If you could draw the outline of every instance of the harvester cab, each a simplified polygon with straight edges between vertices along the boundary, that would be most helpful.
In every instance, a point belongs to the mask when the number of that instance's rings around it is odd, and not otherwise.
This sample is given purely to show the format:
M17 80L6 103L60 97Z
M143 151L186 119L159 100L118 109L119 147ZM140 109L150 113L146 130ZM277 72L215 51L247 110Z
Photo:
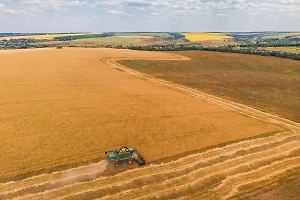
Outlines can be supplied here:
M145 160L138 151L134 148L126 147L122 147L121 149L115 150L106 151L105 154L107 154L107 156L106 160L110 163L114 163L115 167L117 167L121 164L119 163L126 163L126 162L130 165L135 161L140 165L144 165L146 161Z

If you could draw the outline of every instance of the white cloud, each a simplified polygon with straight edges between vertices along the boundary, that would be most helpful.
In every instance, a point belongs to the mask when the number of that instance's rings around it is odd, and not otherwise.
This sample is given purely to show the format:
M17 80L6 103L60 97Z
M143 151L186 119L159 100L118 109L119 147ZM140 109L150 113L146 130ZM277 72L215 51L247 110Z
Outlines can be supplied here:
M183 8L188 7L190 9L194 7L196 3L197 4L201 4L201 0L94 0L96 4L97 4L105 6L116 6L130 8L136 8L146 10L146 8L154 9L161 8L159 9L172 8L180 8L185 9Z
M264 13L260 12L249 12L250 15L262 15Z
M118 16L126 16L129 17L134 15L130 14L129 14L123 11L117 10L107 10L106 13L107 13Z
M297 5L295 4L300 4L300 0L280 0L281 3L286 4ZM298 5L298 6L299 6L300 5Z
M22 13L21 11L7 8L4 4L0 4L0 13L2 16L7 14L12 15L18 15Z
M46 28L50 31L52 27L57 27L66 31L71 31L68 29L82 29L84 32L85 27L89 27L94 31L107 31L111 30L130 31L146 30L153 31L185 31L189 30L202 31L227 31L264 30L268 29L273 30L283 29L299 31L300 27L299 21L300 17L300 0L194 0L13 0L0 0L0 16L15 21L15 24L6 22L6 27L14 27L18 31L24 21L26 16L33 16L42 18L42 20L32 18L29 24L38 26L37 30L45 30L45 22L53 25ZM223 24L215 17L228 17L229 23ZM59 10L68 10L69 12L58 12L54 14L50 9ZM148 19L154 21L151 23L136 23L136 21L144 22ZM117 19L112 23L107 21L107 19ZM94 16L98 16L99 20L91 20ZM4 27L4 20L2 20L1 28ZM274 19L268 19L271 15ZM178 19L176 23L171 21ZM286 21L283 25L282 21ZM79 20L81 25L78 25Z
M34 7L26 7L25 9L29 12L35 13L38 14L44 14L46 13L42 10Z
M12 15L18 16L19 15L26 16L41 17L38 15L44 14L44 12L43 10L32 7L25 7L21 9L13 9L7 8L4 4L0 4L0 13L3 19L5 16Z
M226 17L227 15L223 13L217 13L217 16L220 17Z
M88 4L89 7L94 8L98 6L95 4Z
M145 16L147 12L148 15L155 16L160 13L160 17L183 18L189 19L192 18L196 18L203 15L210 16L214 15L220 17L226 17L229 12L243 12L243 14L250 16L254 16L255 14L268 15L278 12L278 13L282 13L293 12L293 15L289 14L288 16L299 16L299 14L295 14L295 12L300 12L300 6L295 6L300 0L266 0L262 1L252 0L216 0L212 1L196 0L127 0L93 0L97 4L103 6L107 9L122 10L127 13L135 13L131 8L137 9L144 10ZM161 12L157 12L158 9Z
M162 10L166 10L166 15L168 11L182 10L185 11L198 11L203 13L207 13L207 11L222 10L248 10L259 5L250 1L242 0L225 0L215 1L193 0L94 0L95 4L96 4L110 8L121 8L124 10L133 8L143 10L150 10L150 12L156 12L157 9Z
M95 3L103 6L110 7L114 6L114 8L116 7L128 9L133 8L137 8L145 10L148 9L152 9L152 12L154 9L167 10L165 9L172 10L197 10L201 11L208 10L218 10L237 9L239 10L248 9L252 7L257 7L257 4L250 1L242 0L228 0L214 1L192 0L94 0Z
M21 3L26 4L34 5L42 7L47 9L62 10L67 10L68 7L75 6L79 6L87 4L87 0L20 0Z
M282 5L284 4L268 3L261 3L259 6L258 10L263 9L275 12L279 12L288 14L288 12L300 12L300 6L297 6L299 7L292 5L294 4L286 4Z
M205 3L210 9L223 10L234 10L232 9L241 10L248 9L252 7L257 7L257 5L256 4L251 2L247 2L244 0L223 0L225 1L215 2L214 1Z
M93 0L96 2L94 3L105 5L119 5L136 6L154 6L163 5L167 5L170 0L160 1L162 0Z

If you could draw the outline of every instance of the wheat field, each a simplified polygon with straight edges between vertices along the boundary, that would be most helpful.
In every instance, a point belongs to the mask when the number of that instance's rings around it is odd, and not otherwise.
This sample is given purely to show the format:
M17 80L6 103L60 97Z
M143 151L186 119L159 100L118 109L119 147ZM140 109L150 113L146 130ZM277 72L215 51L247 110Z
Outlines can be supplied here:
M121 199L145 199L210 198L227 199L261 186L277 179L290 170L295 170L299 165L299 129L296 123L238 104L178 85L151 77L126 68L116 63L117 60L132 59L188 60L189 58L171 53L132 51L128 50L64 48L65 49L43 49L0 51L0 128L1 132L0 161L0 199ZM136 147L147 161L146 166L128 170L109 169L105 163L104 151L118 148L122 146Z
M232 37L224 35L225 34L213 33L183 33L184 35L189 41L194 42L201 41L214 40L218 40L231 39Z

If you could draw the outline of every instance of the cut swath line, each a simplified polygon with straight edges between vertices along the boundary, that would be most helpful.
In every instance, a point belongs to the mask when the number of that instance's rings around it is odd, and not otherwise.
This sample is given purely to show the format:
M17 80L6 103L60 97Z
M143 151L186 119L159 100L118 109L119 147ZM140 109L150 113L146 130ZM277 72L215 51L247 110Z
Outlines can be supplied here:
M139 197L138 199L158 198L160 198L172 192L170 191L178 190L183 191L185 187L186 188L190 187L191 185L195 185L204 180L210 177L211 175L209 176L202 177L200 178L190 179L188 180L191 182L187 183L186 183L183 181L184 184L178 184L177 186L173 187L163 190L161 190L157 192L153 192L154 194L149 193L145 196ZM300 158L298 157L294 157L292 158L283 160L273 163L268 166L262 166L261 168L265 169L266 168L273 168L274 166L275 165L279 163L279 165L283 163L288 161L292 161L295 162L300 160ZM300 165L297 163L298 165L292 166L289 169L299 166ZM219 174L227 170L222 170L224 171L218 171L217 173ZM254 173L258 170L256 169L252 171ZM227 199L222 196L221 195L221 199ZM284 173L284 171L281 172ZM190 180L194 180L192 181L190 181ZM264 177L267 178L269 177ZM264 179L263 177L262 180ZM250 173L252 173L251 171Z
M97 190L98 188L98 190L102 188L109 188L110 186L111 185L108 185L104 182L100 181L102 182L94 188L90 186L88 191L84 191L87 192L92 191L96 189ZM130 184L128 183L138 178L134 178L129 180L125 181L118 182L121 180L117 180L113 179L117 182L114 183L112 183L112 186L120 186ZM239 160L241 158L236 158L230 161L234 164L235 164L235 160ZM171 173L174 169L172 171L172 167L171 165L169 171L166 171ZM278 147L278 149L282 148L288 144L286 144L285 144L280 147ZM289 144L293 146L294 142L291 142L291 144ZM76 195L80 195L82 193L76 193ZM187 167L189 167L189 165L190 164L186 163ZM141 178L146 178L146 176L142 176L144 177L138 177ZM127 177L132 177L130 176L126 176L127 180L129 178ZM256 153L259 155L261 155L261 153ZM75 191L78 191L76 188ZM271 152L272 154L272 150L270 150ZM252 156L254 155L250 155L248 156ZM163 174L163 172L160 173ZM102 183L103 187L101 185ZM273 157L275 156L270 156ZM274 149L273 151L275 151ZM225 162L227 162L226 160ZM211 167L213 167L212 165ZM222 167L222 164L221 165Z
M280 156L283 156L283 158L291 152L300 148L296 147L291 149L291 146L294 146L295 143L299 145L299 142L291 142L291 143L280 146L276 149L272 149L265 152L259 152L245 156L242 158L238 157L233 159L227 160L223 162L211 165L203 168L199 168L181 176L178 176L172 179L169 179L161 183L158 183L154 186L148 185L144 187L135 190L140 193L143 189L148 196L148 191L147 189L151 188L151 190L155 188L165 188L166 184L169 189L166 191L170 191L175 188L170 186L173 184L181 183L181 182L185 183L186 177L190 177L189 180L196 179L193 177L202 177L196 180L204 180L214 175L223 174L226 172L231 173L235 173L234 169L235 170L239 170L242 166L246 166L249 164L253 164L257 162L261 162L263 160L272 159L276 159ZM161 193L166 193L163 190ZM265 155L272 155L270 156L264 156ZM245 160L251 160L247 162ZM171 168L169 172L172 172ZM156 194L160 193L160 192L156 192ZM122 194L118 194L119 197ZM112 198L110 196L106 198ZM278 153L273 153L277 151ZM261 156L265 157L261 158ZM282 152L279 151L282 150ZM183 169L184 170L188 168ZM192 185L192 183L189 184Z
M276 142L281 142L295 135L286 133L284 134L277 134L277 135L265 138L261 138L249 141L244 141L239 143L226 146L223 148L217 148L203 153L191 155L172 162L161 165L153 165L148 167L147 171L153 173L150 175L160 174L162 170L168 169L170 165L173 165L170 172L177 171L184 167L189 160L194 159L199 159L199 161L194 163L189 163L189 168L201 162L212 160L221 156L229 156L241 150L252 149L260 146L272 144L271 141ZM27 186L24 188L19 189L26 190L26 189L30 190L30 187L42 187L48 184L49 185L55 183L55 176L60 174L58 173L53 174L48 176L50 177L44 176L30 178L26 181L25 179L22 184ZM34 178L43 180L45 178L51 179L51 181L42 182L39 185L37 181L34 186L29 186L34 180ZM139 170L142 175L144 170L140 169L136 169L124 173L130 176L130 174L134 173L139 177ZM58 177L57 181L60 182L67 181ZM72 169L74 171L85 167L78 168ZM122 179L118 181L121 181L119 185L122 185ZM10 185L15 189L16 185ZM100 180L104 181L104 178L101 177ZM119 180L116 176L114 180ZM149 169L154 167L153 171ZM241 148L237 148L238 144ZM65 171L61 172L61 173L65 173Z
M247 140L232 144L224 146L223 148L219 148L219 147L212 149L210 149L202 153L194 154L190 155L168 163L157 165L153 165L147 166L148 171L149 169L154 167L159 166L161 170L164 165L169 165L170 163L174 163L174 164L183 162L186 160L192 159L198 157L209 157L212 159L216 156L218 156L218 153L224 153L221 151L226 151L228 155L232 154L229 152L233 151L237 151L236 148L240 147L239 151L240 150L244 150L248 148L251 148L260 146L276 142L280 142L291 137L297 136L297 134L293 132L282 132L284 133L279 133L273 136L270 136L262 138L258 138L250 140ZM37 180L41 179L42 184L44 180L45 179L49 179L53 180L53 177L55 180L55 176L59 176L56 178L60 178L60 174L70 170L79 170L87 167L89 166L83 166L81 167L73 168L71 169L58 172L55 172L51 174L44 174L37 176L32 177L16 182L2 183L0 186L3 190L4 189L7 191L10 187L15 188L22 184L26 186L30 186L30 183L34 180L38 183L39 181ZM141 169L134 169L134 173L135 173ZM132 170L128 171L129 173L133 172Z

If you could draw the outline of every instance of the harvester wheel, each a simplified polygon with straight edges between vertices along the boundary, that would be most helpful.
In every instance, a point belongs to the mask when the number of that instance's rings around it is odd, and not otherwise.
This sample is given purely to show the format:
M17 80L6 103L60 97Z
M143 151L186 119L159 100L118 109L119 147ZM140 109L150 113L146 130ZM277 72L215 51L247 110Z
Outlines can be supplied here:
M129 160L128 163L130 165L134 162L131 160Z
M117 163L116 162L115 167L118 167L119 165L119 163Z

